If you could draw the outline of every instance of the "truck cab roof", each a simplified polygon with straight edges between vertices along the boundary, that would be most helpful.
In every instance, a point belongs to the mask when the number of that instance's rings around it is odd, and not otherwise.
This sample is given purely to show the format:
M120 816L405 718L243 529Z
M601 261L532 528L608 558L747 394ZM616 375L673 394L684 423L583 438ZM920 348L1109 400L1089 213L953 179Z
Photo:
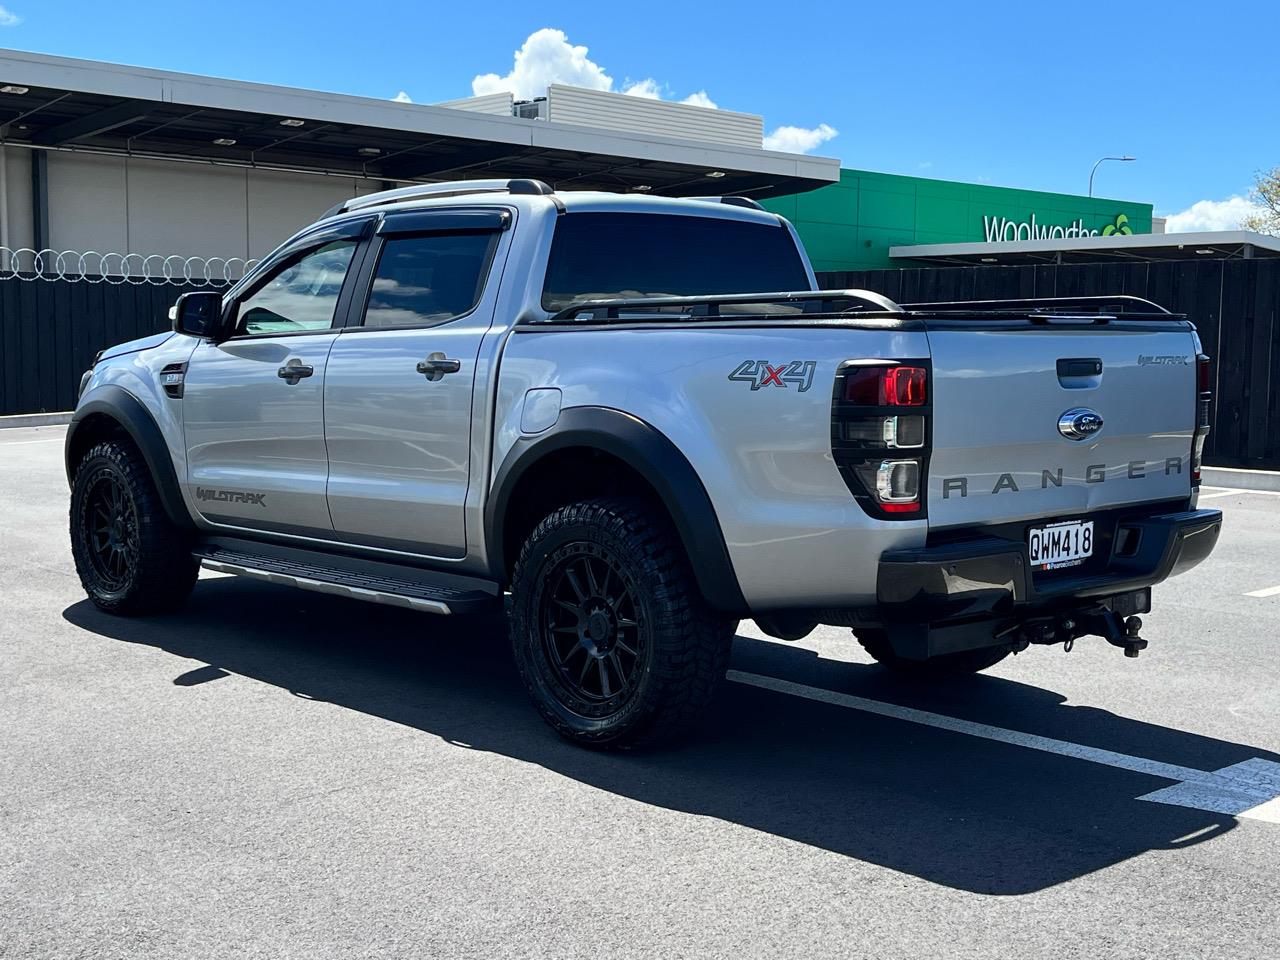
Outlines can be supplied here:
M373 211L384 213L457 205L462 202L469 206L492 206L540 208L554 207L561 212L626 212L723 218L759 223L782 223L782 218L766 211L747 198L695 197L678 198L596 191L556 191L536 180L472 180L412 185L353 198L335 206L325 213L318 222L337 220L348 214L366 214Z

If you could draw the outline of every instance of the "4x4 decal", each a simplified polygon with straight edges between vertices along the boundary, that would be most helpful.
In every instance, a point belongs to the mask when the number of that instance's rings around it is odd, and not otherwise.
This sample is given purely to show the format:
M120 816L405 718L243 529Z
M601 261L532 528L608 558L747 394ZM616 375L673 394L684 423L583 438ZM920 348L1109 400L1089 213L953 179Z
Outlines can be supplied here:
M787 384L795 384L800 392L805 392L812 386L816 368L816 361L793 361L774 364L761 360L748 360L743 362L727 377L731 381L741 381L750 383L752 392L767 386L775 386L786 389Z

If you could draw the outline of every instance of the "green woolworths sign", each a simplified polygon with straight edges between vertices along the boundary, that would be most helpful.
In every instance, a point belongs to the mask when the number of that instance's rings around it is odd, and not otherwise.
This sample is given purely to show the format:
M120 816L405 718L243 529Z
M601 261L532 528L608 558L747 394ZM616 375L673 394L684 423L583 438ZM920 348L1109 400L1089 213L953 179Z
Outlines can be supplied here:
M936 180L845 169L838 183L809 192L761 201L765 207L786 217L795 224L816 270L824 272L895 268L921 265L906 258L890 258L891 248L931 244L970 243L1142 234L1151 232L1152 207L1148 204Z
M1086 228L1084 219L1079 218L1066 225L1037 222L1037 214L1033 213L1027 221L1018 222L1010 219L984 216L983 221L986 242L1011 242L1021 240L1060 239L1095 236L1130 235L1134 232L1125 213L1117 214L1114 219L1100 230Z

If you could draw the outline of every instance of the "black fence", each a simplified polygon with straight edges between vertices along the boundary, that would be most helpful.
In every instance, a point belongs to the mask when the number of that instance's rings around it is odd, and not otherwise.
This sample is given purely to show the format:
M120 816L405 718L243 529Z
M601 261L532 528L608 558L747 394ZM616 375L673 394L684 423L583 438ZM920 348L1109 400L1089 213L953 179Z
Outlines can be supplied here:
M859 287L874 290L900 302L1046 296L1129 294L1146 297L1195 321L1206 350L1214 360L1214 423L1205 452L1210 464L1280 469L1280 260L1209 260L1184 262L930 268L820 274L820 283L827 288ZM206 287L193 284L24 278L11 275L0 278L0 415L73 409L80 376L101 348L167 329L167 309L182 292Z
M80 378L100 349L165 330L169 325L166 312L180 294L203 286L36 278L28 279L11 276L0 279L0 415L71 410L75 407Z
M1128 294L1147 298L1175 312L1186 314L1197 326L1205 351L1213 359L1214 419L1205 454L1207 464L1280 470L1280 259L1235 259L1197 261L928 268L819 274L820 285L826 289L857 288L873 290L901 303L955 300Z

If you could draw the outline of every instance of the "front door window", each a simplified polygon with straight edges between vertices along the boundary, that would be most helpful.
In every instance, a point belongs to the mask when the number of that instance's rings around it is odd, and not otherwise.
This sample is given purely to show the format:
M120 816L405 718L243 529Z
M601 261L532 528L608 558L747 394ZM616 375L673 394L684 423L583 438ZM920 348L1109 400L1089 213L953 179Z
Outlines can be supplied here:
M343 239L307 252L279 267L262 285L239 303L236 336L248 336L329 329L332 325L340 293L358 241Z

